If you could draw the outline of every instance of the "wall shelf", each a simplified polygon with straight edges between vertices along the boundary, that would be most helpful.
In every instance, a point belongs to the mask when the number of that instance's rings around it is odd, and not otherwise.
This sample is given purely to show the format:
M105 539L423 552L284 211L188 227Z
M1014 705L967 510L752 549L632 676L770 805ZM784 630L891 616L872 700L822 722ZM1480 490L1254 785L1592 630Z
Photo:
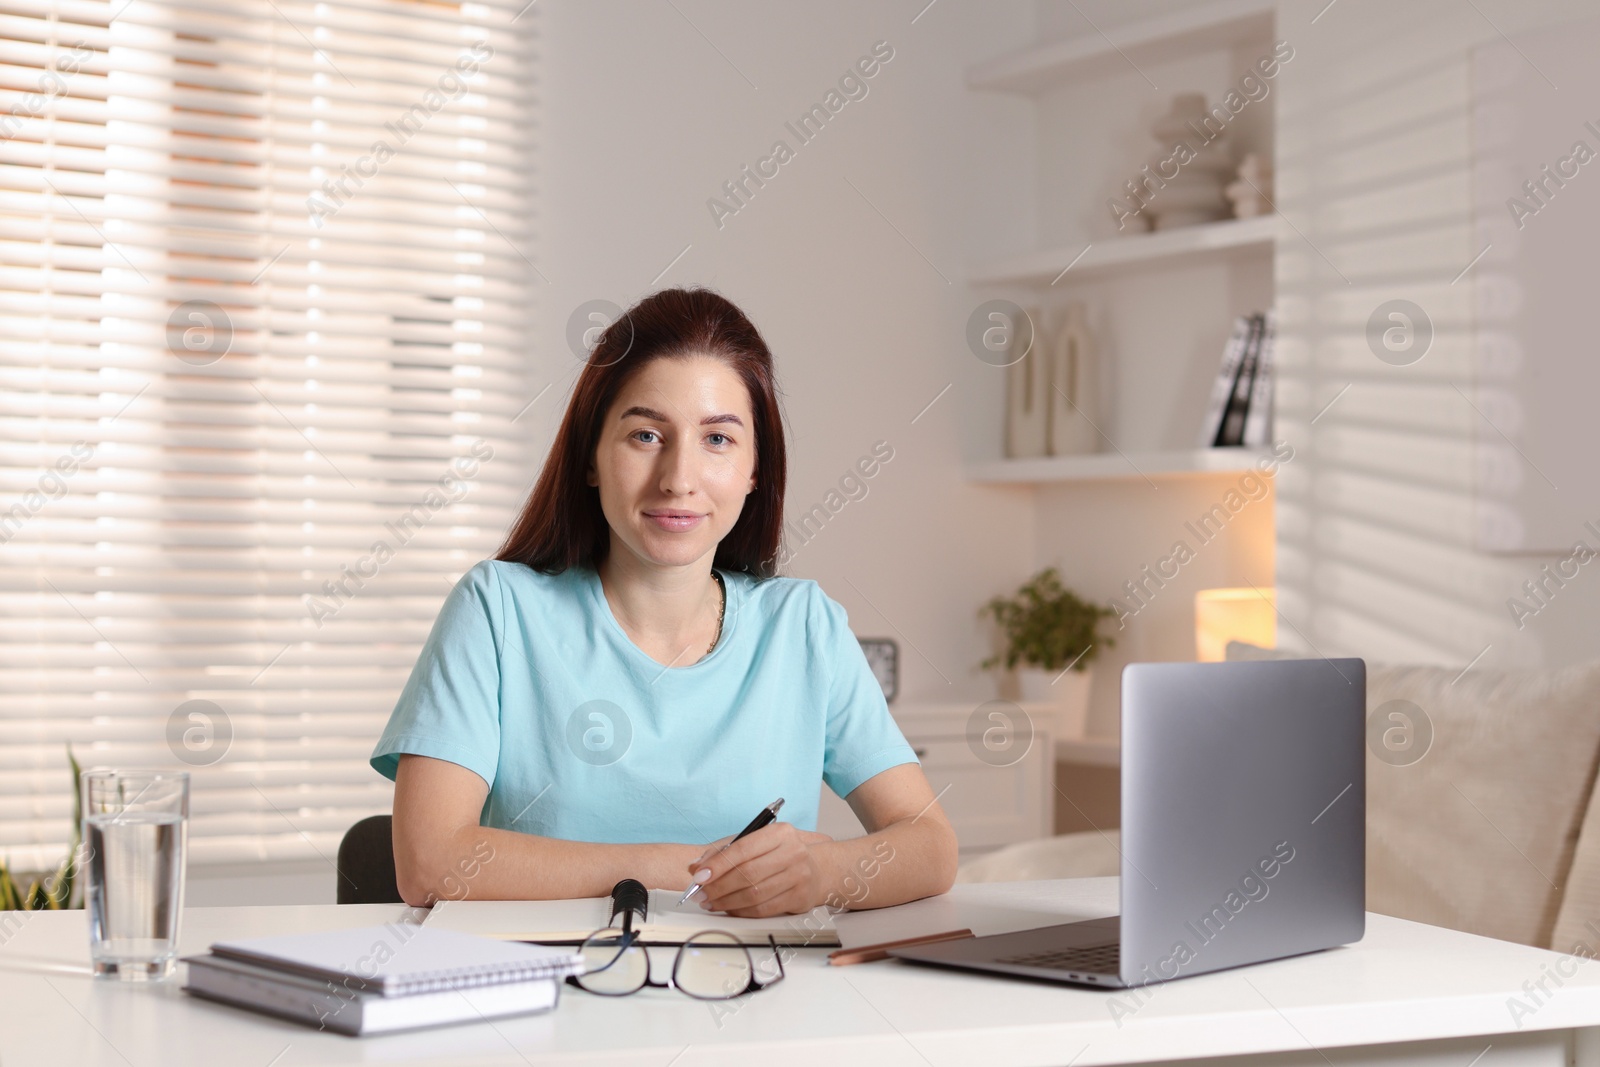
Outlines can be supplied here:
M1053 379L1024 379L1012 370L962 401L987 432L964 442L964 482L1007 489L1008 506L1027 507L1037 535L1032 557L1016 563L1022 574L1055 563L1073 585L1102 596L1148 561L1128 529L1182 529L1194 501L1255 480L1277 455L1269 448L1200 448L1185 427L1202 425L1225 344L1238 316L1276 307L1278 278L1276 245L1294 234L1276 212L1151 232L1117 228L1104 206L1166 138L1142 138L1176 92L1193 92L1219 103L1263 57L1273 57L1280 5L1273 0L1189 0L1185 4L1139 5L1153 16L1115 23L1131 12L1110 10L1097 26L1047 11L1033 41L965 68L967 87L974 92L1013 94L980 105L1007 118L1000 144L1031 173L1026 193L1003 200L1022 239L976 253L964 264L974 303L1001 299L1044 312L1052 346L1073 303L1086 311L1096 369L1084 386L1097 403L1087 412L1105 435L1081 444L1105 450L1093 454L1005 459L1005 410L1022 383L1049 397ZM1191 578L1210 588L1264 583L1273 563L1259 549L1269 542L1274 515L1270 503L1252 512L1231 556L1212 555ZM1177 595L1141 615L1138 657L1179 661L1194 657L1192 605ZM1276 163L1279 143L1279 96L1253 93L1250 110L1233 110L1224 147L1235 164L1249 153ZM1056 759L1075 765L1100 792L1121 760L1115 738L1051 739ZM1115 685L1094 686L1090 721L1113 722ZM1057 828L1078 816L1058 793ZM1102 797L1102 810L1115 813L1116 797ZM1039 33L1075 33L1075 37L1041 39ZM1151 483L1169 491L1150 495Z
M1120 453L1114 452L1081 455L999 460L967 465L965 474L968 481L981 484L1010 485L1151 479L1240 472L1252 469L1257 461L1273 454L1265 449L1229 447L1188 450Z
M1032 95L1068 79L1093 77L1189 55L1201 50L1271 40L1275 5L1257 0L1224 0L1211 5L1107 29L1104 34L1098 32L1026 48L967 68L968 88Z
M1083 245L1027 253L981 264L969 277L969 282L979 285L1021 284L1052 285L1070 263L1062 282L1078 282L1137 266L1163 267L1196 260L1243 254L1271 254L1278 224L1275 215L1269 215L1199 224L1151 233L1105 238L1089 243L1085 254Z

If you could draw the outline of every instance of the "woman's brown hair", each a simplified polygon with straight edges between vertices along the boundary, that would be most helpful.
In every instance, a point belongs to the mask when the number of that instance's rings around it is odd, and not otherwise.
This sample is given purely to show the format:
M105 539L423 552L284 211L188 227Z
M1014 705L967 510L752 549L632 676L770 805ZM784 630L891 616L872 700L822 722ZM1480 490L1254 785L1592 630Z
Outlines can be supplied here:
M523 509L495 557L554 575L576 565L596 566L608 552L610 529L601 508L598 488L587 484L587 471L599 440L603 418L628 381L652 360L702 355L721 360L741 377L751 398L756 452L755 488L748 494L737 522L715 549L714 565L762 578L774 576L781 535L786 473L784 427L776 395L771 353L757 329L737 306L712 290L696 287L661 290L641 300L602 332L579 377L543 469Z

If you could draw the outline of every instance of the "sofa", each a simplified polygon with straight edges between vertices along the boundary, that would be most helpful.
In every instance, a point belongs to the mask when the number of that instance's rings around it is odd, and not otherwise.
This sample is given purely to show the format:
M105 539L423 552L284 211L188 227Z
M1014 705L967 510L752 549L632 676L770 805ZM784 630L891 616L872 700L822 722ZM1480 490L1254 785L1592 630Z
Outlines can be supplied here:
M1600 955L1600 798L1594 789L1600 758L1600 659L1557 671L1510 671L1368 664L1367 905L1371 911L1563 952ZM957 881L970 882L1101 876L1118 874L1118 832L1105 828L1015 844L963 865ZM1235 642L1228 645L1229 660L1276 658L1284 654Z

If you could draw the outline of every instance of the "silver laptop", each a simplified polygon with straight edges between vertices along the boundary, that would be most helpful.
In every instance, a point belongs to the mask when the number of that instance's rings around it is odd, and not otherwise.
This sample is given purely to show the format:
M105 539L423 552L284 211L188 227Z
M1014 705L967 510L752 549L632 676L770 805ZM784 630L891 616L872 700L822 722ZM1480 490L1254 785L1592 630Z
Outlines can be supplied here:
M1226 663L1129 664L1122 673L1120 912L1118 916L890 951L908 961L1064 982L1125 988L1300 954L1358 941L1364 935L1365 829L1365 663L1353 658Z

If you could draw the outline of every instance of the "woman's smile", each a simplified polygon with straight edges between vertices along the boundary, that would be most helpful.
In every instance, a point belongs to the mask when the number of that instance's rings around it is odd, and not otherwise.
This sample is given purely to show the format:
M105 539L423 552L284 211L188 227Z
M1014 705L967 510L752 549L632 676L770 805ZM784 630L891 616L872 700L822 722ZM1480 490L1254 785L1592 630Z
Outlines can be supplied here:
M703 513L674 509L651 509L645 511L644 515L661 529L671 531L688 531L698 526L705 517Z

